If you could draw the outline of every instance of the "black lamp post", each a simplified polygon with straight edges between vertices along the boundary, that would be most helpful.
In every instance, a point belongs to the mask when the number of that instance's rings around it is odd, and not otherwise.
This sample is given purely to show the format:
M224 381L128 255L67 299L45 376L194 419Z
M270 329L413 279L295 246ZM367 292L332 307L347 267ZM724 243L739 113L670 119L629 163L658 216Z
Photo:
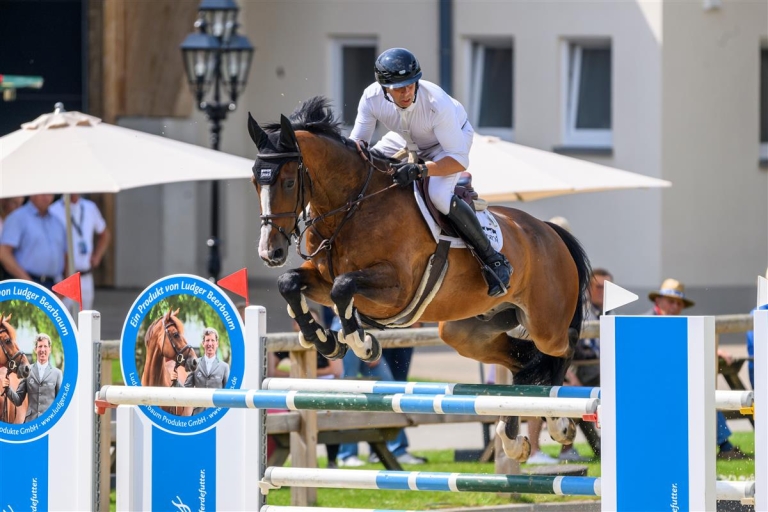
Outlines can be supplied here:
M211 145L214 150L219 150L221 122L226 119L228 112L235 110L238 97L245 87L254 49L246 37L236 33L238 25L237 21L238 7L234 0L202 0L199 9L199 15L195 24L196 32L190 33L181 45L186 74L190 87L196 98L200 110L204 112L211 124ZM207 243L209 250L208 268L209 278L214 281L218 279L221 267L219 248L219 190L218 181L213 181L211 192L211 236ZM222 89L226 90L229 99L226 103L221 101ZM205 98L212 90L212 96L209 100Z

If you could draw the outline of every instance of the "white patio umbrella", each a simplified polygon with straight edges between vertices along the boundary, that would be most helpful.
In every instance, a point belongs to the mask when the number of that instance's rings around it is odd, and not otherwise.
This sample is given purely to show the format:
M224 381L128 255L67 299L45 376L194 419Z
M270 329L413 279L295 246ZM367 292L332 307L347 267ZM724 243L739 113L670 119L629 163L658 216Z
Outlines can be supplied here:
M98 118L75 111L65 112L61 103L57 103L55 111L22 125L21 129L0 138L0 198L38 194L64 194L66 210L69 255L72 247L69 205L69 193L112 193L138 187L177 182L228 179L247 179L251 177L252 160L159 136L104 123ZM71 257L67 275L73 272Z
M470 153L470 165L468 169L473 175L472 185L482 198L490 202L529 201L568 194L623 189L670 187L671 182L634 173L501 140L499 138L476 134Z
M55 113L40 116L32 122L23 124L21 129L0 138L0 198L45 193L112 193L137 187L175 182L243 178L250 178L253 161L248 159L163 137L104 123L100 119L78 112L65 112L58 109Z

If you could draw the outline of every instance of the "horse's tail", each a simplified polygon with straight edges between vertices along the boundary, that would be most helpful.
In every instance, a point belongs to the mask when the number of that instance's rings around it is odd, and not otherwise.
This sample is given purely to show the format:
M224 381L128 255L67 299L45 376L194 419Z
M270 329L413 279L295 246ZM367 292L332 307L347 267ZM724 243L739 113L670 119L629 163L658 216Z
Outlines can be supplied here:
M546 222L560 236L568 249L577 267L578 283L578 298L575 310L570 325L568 339L571 349L566 357L554 357L541 353L530 341L510 338L511 345L518 355L523 368L515 374L515 384L560 385L570 364L575 347L579 339L584 315L584 303L591 274L591 266L585 251L577 239L568 231L557 225Z
M579 284L579 294L576 309L570 327L576 331L576 342L581 331L584 312L584 302L588 288L592 270L587 254L578 240L568 231L556 224L550 222L546 222L550 227L554 229L561 238L567 247L576 265L577 269Z

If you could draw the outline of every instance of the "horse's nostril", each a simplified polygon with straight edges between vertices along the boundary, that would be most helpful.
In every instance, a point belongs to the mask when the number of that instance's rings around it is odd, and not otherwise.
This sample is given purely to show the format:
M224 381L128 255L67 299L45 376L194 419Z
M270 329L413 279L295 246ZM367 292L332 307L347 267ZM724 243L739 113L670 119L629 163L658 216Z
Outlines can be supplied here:
M282 259L283 255L283 249L281 248L273 251L272 258L273 260L277 260Z

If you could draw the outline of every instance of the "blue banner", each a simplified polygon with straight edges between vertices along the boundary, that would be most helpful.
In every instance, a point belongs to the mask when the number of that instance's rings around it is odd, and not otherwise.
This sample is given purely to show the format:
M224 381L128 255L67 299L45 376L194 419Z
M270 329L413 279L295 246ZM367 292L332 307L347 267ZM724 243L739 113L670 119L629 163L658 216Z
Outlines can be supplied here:
M657 510L678 511L689 510L689 489L688 444L689 433L688 412L688 320L683 317L646 317L618 317L615 322L616 362L616 396L622 398L616 403L617 426L616 433L617 453L622 455L617 461L616 475L618 510L644 512ZM652 472L646 464L638 463L648 458L649 440L654 453L663 458L663 464L654 464ZM664 404L655 403L652 390L660 390L655 399L663 397ZM653 430L659 421L664 422L662 431ZM642 364L642 374L637 370Z
M36 440L23 443L9 443L0 441L0 460L3 467L3 474L0 480L0 511L14 512L29 511L33 512L49 510L48 489L49 478L48 471L49 467L48 454L48 435Z
M152 510L157 511L187 512L196 511L216 511L216 427L195 435L180 435L152 426Z

